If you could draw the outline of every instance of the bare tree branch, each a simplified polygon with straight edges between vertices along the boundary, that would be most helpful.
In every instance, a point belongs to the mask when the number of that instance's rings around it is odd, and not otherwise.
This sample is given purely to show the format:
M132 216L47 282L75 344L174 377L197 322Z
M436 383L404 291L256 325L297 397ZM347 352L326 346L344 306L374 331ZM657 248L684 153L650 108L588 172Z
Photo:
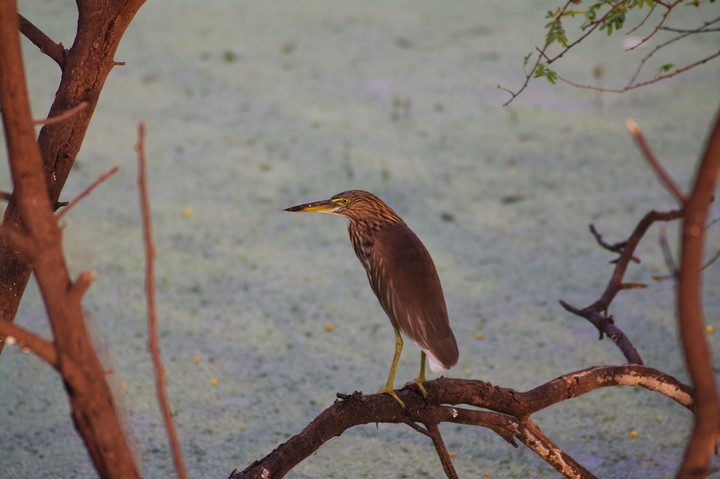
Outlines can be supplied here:
M581 309L574 307L564 301L559 302L565 309L574 314L583 317L595 325L600 334L600 340L605 333L612 339L623 353L629 363L642 364L642 360L638 352L623 332L616 326L612 317L607 315L607 311L615 297L620 291L627 288L627 284L622 282L629 263L633 259L634 251L642 238L653 223L660 221L670 221L682 218L682 210L675 210L666 212L651 211L642 218L629 238L611 249L620 251L613 273L605 289L600 298L590 305ZM596 239L600 236L591 225L591 230Z
M28 22L23 22L22 32L62 66L62 74L53 103L47 116L51 118L61 115L85 102L88 106L62 121L43 125L36 140L40 149L46 189L55 210L60 204L58 199L84 138L106 79L114 65L113 58L124 32L145 0L130 0L104 2L77 0L78 16L77 28L72 48L66 51ZM0 240L0 257L2 264L0 271L0 319L13 321L31 273L30 266L22 257L18 257L6 241ZM20 213L14 193L5 210L3 224L12 228L21 229ZM18 12L13 11L14 19L2 18L3 28L12 20L14 28L8 32L18 37L20 19ZM4 345L0 341L0 353Z
M429 422L426 426L439 457L444 471L448 479L457 479L458 476L455 470L439 429L437 422Z
M408 410L401 410L395 401L382 394L363 395L358 392L348 395L338 395L344 400L338 401L319 415L300 433L279 446L264 458L255 462L242 471L232 471L230 479L273 477L278 479L332 438L339 436L346 430L357 425L375 423L406 423L410 421L425 424L451 422L489 428L514 445L517 438L538 454L566 477L589 479L594 476L546 438L529 419L531 414L571 398L577 397L602 387L623 386L637 386L658 392L692 410L694 406L692 389L661 371L638 365L595 367L564 375L526 392L520 392L477 380L442 378L424 383L429 396L426 400L412 388L396 391ZM466 409L457 405L466 405L486 410Z
M669 277L679 281L679 277L680 278L678 269L675 263L669 244L667 237L666 229L664 225L661 225L659 229L659 243L662 251L665 262L669 272ZM659 277L655 279L664 279L663 277Z
M720 404L709 347L705 334L702 298L702 273L706 226L709 210L715 190L720 169L720 115L717 115L713 129L710 134L705 151L698 169L693 187L687 201L686 212L682 228L682 241L680 257L680 280L678 284L678 311L681 339L689 373L696 392L696 412L694 428L685 450L685 454L678 477L683 478L706 477L711 457L717 441L720 416Z
M55 369L59 369L59 362L56 348L52 342L26 329L7 321L0 321L0 336L3 336L3 340L9 343L14 341L8 341L8 338L13 338L21 347L25 347L31 351L37 356Z
M43 32L23 16L18 14L20 29L23 35L39 48L41 52L45 53L59 65L62 70L65 66L66 50L61 43L56 43Z
M187 475L176 429L172 418L172 414L166 390L164 369L162 361L158 336L157 316L156 312L154 268L155 252L152 234L152 224L149 197L147 185L146 165L144 145L145 131L144 123L140 122L138 129L138 142L137 146L138 158L138 181L143 229L143 234L146 256L146 295L148 315L148 331L149 335L148 344L153 363L158 400L173 456L174 465L179 478L186 479Z
M684 195L672 178L663 167L653 152L645 138L640 126L633 119L626 119L626 126L628 130L634 138L644 157L652 169L656 174L662 185L673 195L680 206L684 206L686 200Z
M59 212L56 216L58 220L64 216L68 211L86 197L98 186L106 181L115 174L116 174L119 169L118 167L112 167L109 171L102 175L66 205L63 210Z
M23 231L37 247L38 254L32 258L32 266L52 329L57 353L57 367L66 387L75 426L84 441L98 474L105 478L131 479L140 477L136 462L126 438L101 364L94 350L84 318L81 304L69 294L70 279L62 248L61 232L53 212L54 201L49 198L48 186L43 169L43 160L35 135L21 53L17 6L14 0L0 1L0 102L11 176L14 187L13 198L6 211L6 222L11 214L9 223L4 223L4 227ZM2 323L7 328L10 317ZM3 297L3 306L10 299ZM1 271L7 273L5 266Z
M45 119L39 120L34 120L32 124L41 125L49 125L59 123L64 121L71 117L88 106L88 102L81 102L81 103L63 113L57 115L53 117L49 117Z
M656 83L668 79L672 78L692 69L704 64L720 56L720 50L714 53L686 65L680 68L675 68L672 72L664 74L657 75L651 79L635 83L633 79L629 80L632 82L621 88L611 88L599 87L595 85L578 83L557 74L557 79L576 88L587 89L600 92L613 93L623 93Z

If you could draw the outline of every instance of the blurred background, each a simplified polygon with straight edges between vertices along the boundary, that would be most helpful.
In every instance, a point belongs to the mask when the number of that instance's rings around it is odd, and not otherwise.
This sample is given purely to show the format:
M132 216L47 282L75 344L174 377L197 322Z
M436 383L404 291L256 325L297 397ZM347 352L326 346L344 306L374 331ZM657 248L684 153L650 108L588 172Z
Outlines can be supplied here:
M299 431L334 401L336 392L375 392L383 386L393 354L393 333L352 250L343 218L282 213L284 207L328 197L346 189L365 189L381 197L406 220L431 251L444 286L451 322L459 343L460 361L448 376L479 379L524 391L573 370L625 360L610 340L600 341L593 325L562 310L559 298L581 308L598 299L611 275L614 256L598 247L587 229L592 222L610 244L625 239L648 210L672 210L676 205L650 171L623 125L629 116L639 122L659 159L683 188L688 188L720 100L720 63L714 61L674 79L620 95L604 94L538 79L507 108L508 95L496 86L517 90L524 80L523 58L544 42L545 12L561 5L551 1L294 1L152 0L141 9L125 36L115 60L127 63L112 71L63 196L68 201L114 165L121 171L65 216L64 242L72 274L92 269L99 276L83 302L146 478L171 475L172 463L156 399L147 343L142 240L137 187L137 124L147 124L146 150L157 253L158 309L168 391L191 477L226 477L234 467L242 469ZM671 477L680 460L692 420L690 413L658 393L613 387L564 403L533 416L548 437L599 477ZM65 393L57 374L38 359L12 346L0 356L1 477L94 478L94 470L71 421ZM358 426L335 439L295 469L288 477L442 477L442 469L430 441L405 425ZM673 282L651 279L667 272L654 226L637 250L642 263L630 266L627 281L649 283L646 290L620 293L610 311L648 364L687 382L676 330ZM444 424L442 430L460 477L557 477L552 468L524 447L514 449L489 430ZM626 36L600 34L567 55L557 71L579 82L621 88L654 44L625 54ZM20 13L67 48L73 42L77 8L72 1L20 0ZM23 42L35 118L45 117L59 81L59 68L28 42ZM663 63L682 63L718 50L718 35L694 36L664 52ZM16 322L50 337L41 299L31 284ZM718 263L706 270L706 320L719 327ZM702 9L683 8L673 26L696 25L720 10L715 3ZM396 383L415 378L418 352L408 346L401 359ZM5 148L1 149L0 190L11 190ZM709 228L709 257L718 249L719 227ZM677 247L677 224L668 227L670 246ZM707 336L714 347L719 332Z

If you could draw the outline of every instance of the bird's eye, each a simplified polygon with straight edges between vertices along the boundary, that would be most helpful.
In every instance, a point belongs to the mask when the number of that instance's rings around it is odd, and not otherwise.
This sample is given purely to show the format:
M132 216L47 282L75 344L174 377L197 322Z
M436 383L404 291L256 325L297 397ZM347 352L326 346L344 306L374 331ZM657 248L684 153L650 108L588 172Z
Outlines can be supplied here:
M350 203L350 200L346 198L337 198L335 199L331 200L339 206L343 207L346 206Z

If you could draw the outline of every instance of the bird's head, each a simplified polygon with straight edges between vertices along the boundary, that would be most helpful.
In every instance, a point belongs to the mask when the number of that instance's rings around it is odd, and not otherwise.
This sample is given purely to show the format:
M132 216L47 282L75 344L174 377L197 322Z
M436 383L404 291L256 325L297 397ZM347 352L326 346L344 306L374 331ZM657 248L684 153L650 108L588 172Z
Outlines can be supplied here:
M402 222L398 215L379 198L368 192L360 190L349 190L337 194L328 199L302 204L285 209L284 211L295 212L317 212L341 216L345 216L352 221L363 220L386 221Z

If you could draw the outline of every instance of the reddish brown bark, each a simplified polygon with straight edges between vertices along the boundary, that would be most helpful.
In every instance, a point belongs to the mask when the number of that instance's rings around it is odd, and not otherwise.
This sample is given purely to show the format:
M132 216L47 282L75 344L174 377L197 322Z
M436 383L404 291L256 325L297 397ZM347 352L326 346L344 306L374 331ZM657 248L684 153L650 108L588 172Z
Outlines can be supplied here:
M46 125L40 143L36 140L20 49L18 12L15 1L0 1L0 100L11 174L14 189L1 230L0 258L3 262L0 279L0 320L7 324L13 317L32 268L39 286L54 336L53 343L34 337L46 353L44 357L59 371L68 393L74 423L86 446L98 474L104 478L140 478L139 471L120 422L105 376L105 372L95 352L87 330L80 301L90 281L84 274L75 284L70 279L62 248L61 231L54 213L57 198L78 150L104 80L112 66L110 58L131 16L128 9L120 22L119 13L129 5L117 2L106 8L96 2L79 2L82 18L74 52L67 55L63 78L51 115L85 100L90 106L63 122ZM103 41L90 41L99 32ZM105 30L91 27L101 27L104 20L108 23ZM90 12L106 14L87 18ZM56 354L48 353L54 347Z
M706 477L709 472L709 465L717 437L720 417L720 405L711 358L710 349L706 338L702 305L702 275L705 234L709 210L716 188L718 172L720 168L720 117L718 115L699 166L693 188L687 199L686 211L682 229L682 241L679 270L680 278L678 285L678 312L681 339L688 369L697 397L695 423L693 431L687 445L683 462L678 477L685 479Z
M22 32L61 66L62 73L61 80L48 116L57 116L85 102L88 106L63 122L45 125L41 130L37 140L42 160L42 167L51 206L55 206L80 148L106 79L115 64L114 56L123 34L145 0L116 0L112 1L78 0L78 21L75 41L69 50L64 50L62 46L53 42L26 19L22 18ZM17 250L0 237L0 320L13 320L30 276L30 265ZM20 227L20 212L14 195L6 207L3 224L16 229ZM17 36L20 27L16 9L13 18L2 18L3 29L15 27L5 34ZM4 344L0 340L0 352Z

